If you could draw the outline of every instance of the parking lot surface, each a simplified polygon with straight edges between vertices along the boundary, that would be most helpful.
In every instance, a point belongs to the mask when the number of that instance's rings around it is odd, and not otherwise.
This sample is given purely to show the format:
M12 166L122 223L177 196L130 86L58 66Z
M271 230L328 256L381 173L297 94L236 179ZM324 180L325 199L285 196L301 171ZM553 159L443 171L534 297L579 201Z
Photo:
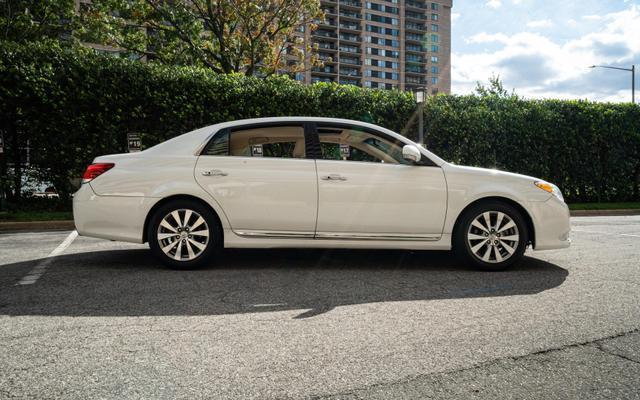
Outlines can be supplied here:
M547 252L528 252L523 264L505 272L485 273L467 268L446 252L311 250L270 250L228 251L207 269L193 271L171 271L155 262L147 247L79 237L67 232L1 234L0 244L0 398L261 398L387 399L392 398L640 398L640 216L573 218L572 248Z

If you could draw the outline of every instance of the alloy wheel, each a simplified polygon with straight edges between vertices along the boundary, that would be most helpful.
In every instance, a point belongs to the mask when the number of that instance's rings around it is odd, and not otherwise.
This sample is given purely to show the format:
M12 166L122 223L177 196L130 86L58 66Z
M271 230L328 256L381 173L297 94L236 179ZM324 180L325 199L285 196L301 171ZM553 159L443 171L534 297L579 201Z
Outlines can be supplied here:
M165 255L170 258L177 261L190 261L195 259L202 254L209 244L209 228L204 218L196 211L189 209L178 209L170 212L164 216L159 225L157 231L157 240L160 248Z
M487 263L500 263L506 261L514 255L519 245L520 235L515 221L505 213L498 211L485 211L473 219L467 232L467 241L469 248L474 256L480 260Z

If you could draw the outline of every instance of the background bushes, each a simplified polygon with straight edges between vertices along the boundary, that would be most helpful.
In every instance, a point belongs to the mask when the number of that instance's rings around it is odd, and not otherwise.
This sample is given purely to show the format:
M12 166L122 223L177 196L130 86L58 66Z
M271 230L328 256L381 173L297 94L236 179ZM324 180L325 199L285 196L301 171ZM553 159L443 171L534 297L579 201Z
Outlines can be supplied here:
M52 43L37 43L24 46L0 44L0 127L6 140L2 171L4 190L20 185L17 177L9 179L14 170L6 168L17 156L15 149L31 144L30 162L43 179L51 181L63 195L74 191L72 182L95 156L126 151L126 132L142 132L143 146L147 147L171 137L199 127L233 119L293 115L341 117L371 122L415 137L416 105L410 93L383 91L331 84L302 85L283 76L264 79L237 75L219 75L196 68L162 66L97 55L89 50L63 49ZM614 201L638 198L637 185L640 178L640 107L627 104L620 105L569 101L527 101L514 96L482 95L431 97L424 108L427 146L447 160L463 164L499 168L537 176L559 184L570 200L591 201Z

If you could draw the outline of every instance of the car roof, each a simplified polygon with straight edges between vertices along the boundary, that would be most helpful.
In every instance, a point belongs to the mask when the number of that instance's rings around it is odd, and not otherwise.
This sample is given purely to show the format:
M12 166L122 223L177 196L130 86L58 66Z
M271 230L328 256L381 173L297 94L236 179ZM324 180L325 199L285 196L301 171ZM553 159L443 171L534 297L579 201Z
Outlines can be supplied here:
M214 134L225 128L231 128L239 126L267 123L306 122L316 122L339 123L359 126L382 132L399 140L408 144L416 144L407 138L386 128L365 122L354 120L335 118L319 117L289 116L287 117L273 117L235 120L216 124L204 127L178 136L168 140L148 149L143 152L149 155L161 154L188 155L197 155L202 149ZM445 161L424 149L422 149L436 164L441 165Z

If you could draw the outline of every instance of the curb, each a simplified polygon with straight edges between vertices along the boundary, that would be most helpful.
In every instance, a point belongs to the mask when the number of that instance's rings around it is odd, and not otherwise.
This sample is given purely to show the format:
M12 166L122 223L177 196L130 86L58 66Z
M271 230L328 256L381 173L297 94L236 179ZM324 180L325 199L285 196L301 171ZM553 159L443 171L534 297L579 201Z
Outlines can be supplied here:
M570 213L571 217L581 217L604 216L627 216L640 215L640 209L617 209L615 210L571 210Z
M75 229L74 220L56 220L54 221L40 221L18 222L0 222L0 233L17 232L24 232L31 231L29 232L46 231L58 231L62 230L66 231Z

